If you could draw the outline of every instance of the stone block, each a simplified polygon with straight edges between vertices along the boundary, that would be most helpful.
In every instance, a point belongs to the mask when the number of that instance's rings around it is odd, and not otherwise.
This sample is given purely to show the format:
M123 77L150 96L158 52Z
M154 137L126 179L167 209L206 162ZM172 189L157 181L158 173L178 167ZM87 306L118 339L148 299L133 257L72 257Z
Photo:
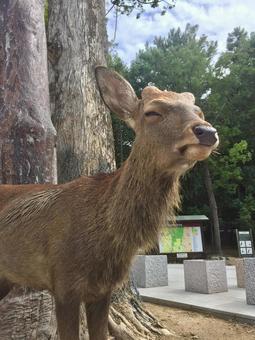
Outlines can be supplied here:
M143 288L163 286L167 286L168 284L167 255L137 255L133 263L132 268L132 272L135 282L137 286Z
M236 273L237 281L237 287L240 288L245 288L245 276L244 259L242 258L240 258L235 260Z
M228 290L227 285L227 281L225 261L223 260L184 260L184 269L185 289L186 291L211 294L210 293L226 292Z
M247 304L251 305L255 305L255 258L244 258L245 278L246 294L246 298Z

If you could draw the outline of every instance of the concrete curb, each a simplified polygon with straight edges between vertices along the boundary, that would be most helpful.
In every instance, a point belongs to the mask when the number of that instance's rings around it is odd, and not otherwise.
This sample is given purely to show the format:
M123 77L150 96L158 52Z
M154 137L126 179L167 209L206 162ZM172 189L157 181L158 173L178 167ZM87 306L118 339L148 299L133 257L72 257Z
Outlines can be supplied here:
M254 317L250 315L242 314L231 312L210 308L197 305L194 305L181 302L173 301L155 297L147 296L140 294L142 301L156 304L161 305L179 308L192 311L201 312L208 314L211 314L220 318L230 320L236 320L236 321L248 324L255 325L255 317Z

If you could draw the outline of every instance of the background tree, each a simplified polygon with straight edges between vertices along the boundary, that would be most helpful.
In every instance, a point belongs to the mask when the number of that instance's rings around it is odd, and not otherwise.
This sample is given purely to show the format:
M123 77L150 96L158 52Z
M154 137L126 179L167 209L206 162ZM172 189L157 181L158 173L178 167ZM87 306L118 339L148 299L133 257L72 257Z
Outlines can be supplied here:
M197 33L198 29L198 25L193 26L188 24L183 32L179 29L171 29L166 38L158 37L155 38L152 45L147 44L144 50L139 51L138 55L131 65L130 70L130 78L138 91L148 84L154 84L160 88L177 92L188 91L193 92L199 102L202 95L207 91L211 68L211 60L215 56L217 44L208 40L206 36L198 37Z
M216 197L221 203L219 208L219 212L222 220L222 224L230 228L245 228L250 227L254 228L255 210L255 206L254 175L255 171L254 150L255 146L254 131L255 125L254 121L255 113L254 97L255 83L255 36L253 32L249 35L242 28L236 28L229 35L227 41L227 51L221 55L215 66L214 73L211 84L211 94L206 101L209 114L212 118L212 123L217 126L221 137L221 145L220 149L221 157L211 160L210 164L213 174L213 180Z

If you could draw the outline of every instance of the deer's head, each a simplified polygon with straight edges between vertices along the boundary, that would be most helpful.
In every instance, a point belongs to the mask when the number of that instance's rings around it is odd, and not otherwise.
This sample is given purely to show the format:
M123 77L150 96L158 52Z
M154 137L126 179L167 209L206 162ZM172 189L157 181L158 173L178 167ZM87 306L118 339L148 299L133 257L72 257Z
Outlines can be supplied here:
M159 166L166 170L169 168L184 171L195 164L195 162L206 159L218 145L219 141L217 131L204 119L204 115L200 108L195 105L195 99L193 94L187 92L181 93L177 93L169 91L162 91L155 87L151 86L146 87L142 92L142 99L138 99L131 85L123 78L119 74L99 65L96 69L96 76L102 98L111 111L118 115L123 120L136 132L136 141L144 152L149 154L153 153Z

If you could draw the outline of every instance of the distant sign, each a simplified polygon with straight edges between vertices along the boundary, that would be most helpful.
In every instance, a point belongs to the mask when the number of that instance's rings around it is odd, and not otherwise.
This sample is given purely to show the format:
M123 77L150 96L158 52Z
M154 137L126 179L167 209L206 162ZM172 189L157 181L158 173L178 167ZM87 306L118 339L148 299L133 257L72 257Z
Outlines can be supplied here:
M160 238L159 243L159 249L160 253L180 253L199 252L203 252L202 238L201 233L201 229L199 226L185 227L181 225L176 227L167 227L163 228Z
M177 253L176 257L179 258L188 258L188 253Z
M244 231L236 230L237 239L239 252L239 256L244 257L253 257L254 255L254 250L252 234L251 230Z

